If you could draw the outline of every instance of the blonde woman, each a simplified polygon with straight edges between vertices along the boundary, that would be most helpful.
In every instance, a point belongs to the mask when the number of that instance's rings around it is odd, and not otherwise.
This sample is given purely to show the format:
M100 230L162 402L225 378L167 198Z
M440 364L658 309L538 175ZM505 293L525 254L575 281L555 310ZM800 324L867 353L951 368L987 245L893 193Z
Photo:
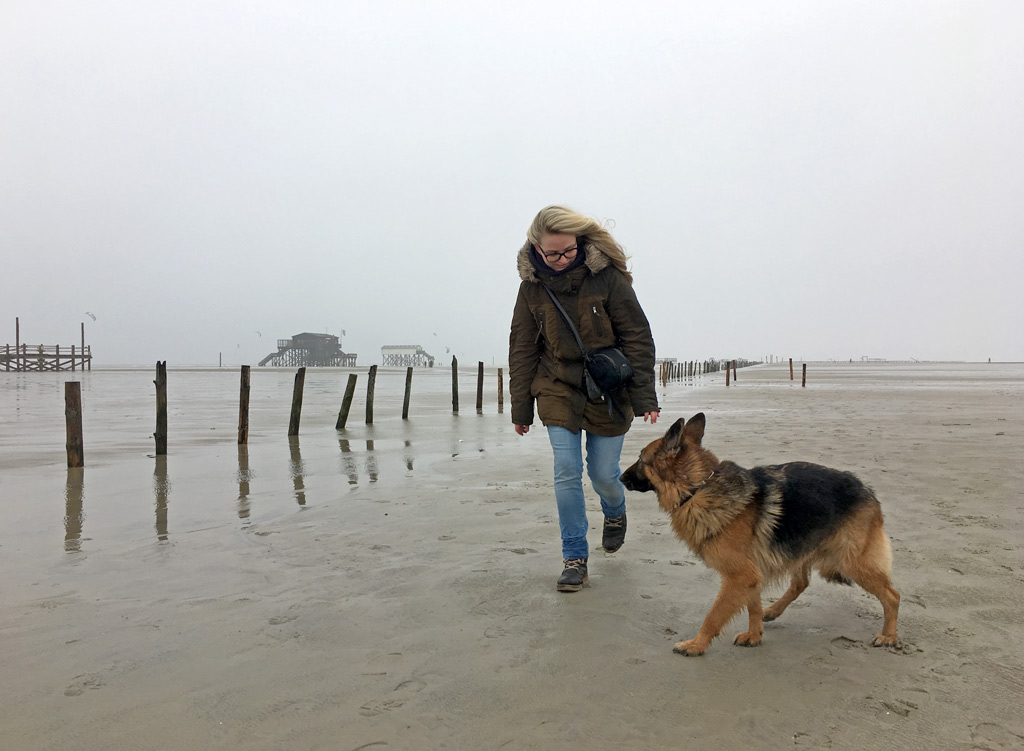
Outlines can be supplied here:
M547 430L554 457L554 489L562 541L563 569L556 588L567 593L581 590L588 580L588 528L583 487L583 433L586 433L586 464L591 483L599 497L604 518L602 545L608 553L620 549L626 534L625 494L619 478L622 443L635 415L643 415L645 421L656 422L659 412L655 388L655 347L647 319L635 296L625 252L601 223L561 206L549 206L537 214L527 231L527 241L518 252L518 270L522 280L511 323L509 362L512 421L518 435L526 435L534 421L534 409ZM583 354L575 337L547 292L553 293L575 326L585 349L618 345L629 360L635 373L629 383L611 395L612 402L590 399L584 383Z

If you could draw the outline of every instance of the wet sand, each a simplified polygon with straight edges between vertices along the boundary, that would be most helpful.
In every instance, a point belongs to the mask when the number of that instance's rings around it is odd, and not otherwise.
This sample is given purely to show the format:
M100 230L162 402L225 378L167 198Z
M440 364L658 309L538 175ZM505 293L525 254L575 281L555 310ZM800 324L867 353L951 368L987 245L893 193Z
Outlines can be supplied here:
M780 365L745 369L728 389L721 374L660 388L664 420L654 427L638 422L626 438L623 465L679 416L707 413L706 447L744 465L803 459L856 471L881 498L895 554L894 584L902 593L899 648L869 647L881 623L881 606L864 592L815 580L754 650L731 646L740 619L699 659L674 655L672 644L695 633L717 590L717 579L675 539L651 496L628 494L629 534L616 555L600 553L600 510L590 491L591 587L570 596L554 591L561 558L546 435L538 429L519 439L495 408L491 368L484 415L475 414L472 373L463 374L462 415L452 417L447 373L417 373L411 420L400 421L402 371L378 376L375 426L366 427L358 398L345 432L333 430L345 374L314 371L307 375L301 436L285 438L292 374L254 371L251 445L241 453L235 443L238 373L170 371L170 456L154 459L152 373L94 371L83 378L87 465L82 472L64 469L62 376L0 374L0 632L4 681L0 685L0 734L7 749L457 749L656 748L1008 749L1024 747L1024 699L1022 512L1024 505L1024 365L810 365L806 389Z

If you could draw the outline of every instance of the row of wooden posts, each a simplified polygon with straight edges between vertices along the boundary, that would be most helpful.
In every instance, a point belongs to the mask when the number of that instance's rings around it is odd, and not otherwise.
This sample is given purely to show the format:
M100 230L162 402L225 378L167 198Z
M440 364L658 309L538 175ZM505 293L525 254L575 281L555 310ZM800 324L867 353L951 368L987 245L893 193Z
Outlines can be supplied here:
M66 444L68 467L84 467L84 445L82 419L81 384L77 381L65 382L65 407L67 438ZM156 429L154 433L156 455L167 455L167 387L166 360L156 363ZM241 366L238 436L238 445L247 444L249 423L250 366ZM300 367L295 375L288 431L288 436L297 436L299 431L306 367ZM357 374L350 373L335 428L340 431L345 428L354 396L357 379ZM365 421L367 425L373 424L373 408L377 365L371 365L368 376ZM452 394L453 414L459 414L458 360L452 357ZM476 410L478 414L483 414L484 362L478 362L477 377ZM413 367L407 367L402 419L408 419L411 397ZM498 383L497 404L499 413L503 413L504 397L503 368L497 370Z
M674 362L665 361L661 363L659 376L663 386L672 381L691 379L709 373L721 371L724 365L727 387L733 382L737 382L737 373L738 367L745 367L752 364L749 360L720 360ZM802 387L806 387L806 377L807 365L803 362L802 369ZM793 369L793 359L789 357L790 381L794 380Z
M82 416L81 383L77 381L65 382L65 405L67 440L66 446L68 467L84 467L84 446ZM156 428L154 434L156 455L167 455L167 385L166 360L156 363ZM663 385L668 381L721 370L721 361L707 361L700 363L694 361L685 363L662 363L661 378ZM238 445L247 444L249 422L250 367L246 365L241 367L238 433ZM295 376L288 432L288 436L298 436L299 430L306 367L300 367ZM335 428L340 431L345 428L354 396L357 379L357 374L350 373ZM369 370L368 376L365 421L367 425L373 424L373 408L377 365L372 365ZM458 360L452 357L452 396L453 414L459 414ZM478 361L476 404L477 414L483 413L484 363ZM402 419L408 419L411 396L413 367L407 367ZM497 402L499 414L503 412L504 395L503 368L497 370L498 384ZM726 386L730 386L730 371L735 382L738 360L725 361ZM806 386L806 362L803 366L802 386ZM793 380L793 362L790 358L790 379Z

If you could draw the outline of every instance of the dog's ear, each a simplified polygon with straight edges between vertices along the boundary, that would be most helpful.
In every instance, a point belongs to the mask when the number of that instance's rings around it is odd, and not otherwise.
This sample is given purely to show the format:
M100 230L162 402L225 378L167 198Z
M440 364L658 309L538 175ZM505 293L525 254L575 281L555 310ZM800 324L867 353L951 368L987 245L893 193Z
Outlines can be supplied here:
M705 417L704 413L698 413L692 417L686 423L683 432L684 438L688 439L693 443L700 446L705 430Z
M681 446L685 420L680 417L670 428L667 432L662 441L661 450L665 452L677 452Z

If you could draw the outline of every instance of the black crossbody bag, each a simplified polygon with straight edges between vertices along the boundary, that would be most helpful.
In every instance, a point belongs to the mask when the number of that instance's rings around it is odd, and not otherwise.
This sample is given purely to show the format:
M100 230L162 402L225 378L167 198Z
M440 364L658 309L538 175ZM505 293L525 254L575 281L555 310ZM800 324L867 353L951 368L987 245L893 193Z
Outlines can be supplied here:
M582 352L583 356L586 391L589 399L594 400L605 398L609 405L609 416L614 408L620 417L624 416L612 396L612 392L621 388L629 383L634 373L632 366L621 349L617 347L600 347L586 350L579 334L566 312L550 289L546 286L542 285L569 328Z

